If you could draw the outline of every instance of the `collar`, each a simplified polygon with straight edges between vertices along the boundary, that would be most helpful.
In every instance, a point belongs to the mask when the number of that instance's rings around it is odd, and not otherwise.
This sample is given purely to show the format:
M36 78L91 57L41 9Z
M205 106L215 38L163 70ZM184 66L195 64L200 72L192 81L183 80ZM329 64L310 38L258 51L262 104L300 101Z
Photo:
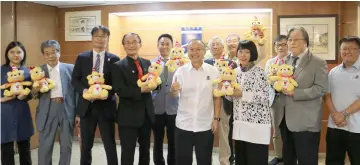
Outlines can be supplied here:
M100 56L100 57L104 57L105 55L105 50L104 50L100 52L96 52L94 49L93 52L93 56L95 59L98 53Z
M51 67L51 66L47 64L48 71L50 71L54 68L58 71L59 71L59 67L60 63L59 61L58 63L55 67Z
M298 54L299 59L297 60L300 61L305 55L306 54L307 54L309 50L308 49L307 47L299 56ZM287 57L292 57L295 55L291 54Z
M160 54L157 59L159 58L163 61L168 60L170 59L169 55L168 58L163 58Z
M188 71L195 70L196 70L193 66L191 62L187 64L186 63ZM205 64L206 66L205 62L202 62L202 64L198 70L199 71L204 71L205 69Z
M360 57L358 57L357 61L351 66L354 67L359 70L360 70ZM345 68L345 66L343 62L341 64L342 68Z
M141 60L139 55L138 58L135 60L129 56L126 56L126 57L130 62L135 63L133 62L138 60L140 63Z

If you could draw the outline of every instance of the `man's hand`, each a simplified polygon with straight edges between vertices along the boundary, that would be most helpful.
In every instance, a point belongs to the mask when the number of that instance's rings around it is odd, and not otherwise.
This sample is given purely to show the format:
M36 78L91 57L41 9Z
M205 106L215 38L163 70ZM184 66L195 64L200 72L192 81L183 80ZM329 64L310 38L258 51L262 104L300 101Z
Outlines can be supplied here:
M146 86L145 87L141 87L141 93L149 93L153 90L152 89Z
M181 90L181 88L179 82L177 80L177 76L171 86L170 90L173 96L175 96L179 94Z
M211 130L214 135L216 133L218 129L218 127L219 121L217 120L213 120Z
M347 122L345 117L343 113L344 112L334 112L336 113L332 113L331 115L334 122L338 127L343 127L347 125Z
M14 95L9 97L8 96L2 97L0 101L1 102L6 102L11 100L17 97Z
M283 93L288 96L293 96L294 95L294 91L289 91L285 88L283 88Z
M75 119L75 125L76 127L80 127L80 117L76 116Z
M39 93L42 86L42 82L41 84L40 82L38 87L33 87L32 89L32 93Z

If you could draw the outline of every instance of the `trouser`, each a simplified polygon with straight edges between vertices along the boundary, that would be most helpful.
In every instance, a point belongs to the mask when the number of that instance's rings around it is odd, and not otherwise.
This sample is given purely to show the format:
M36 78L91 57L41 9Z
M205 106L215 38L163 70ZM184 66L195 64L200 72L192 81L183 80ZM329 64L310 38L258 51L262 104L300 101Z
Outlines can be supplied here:
M16 143L17 143L20 159L20 165L31 165L32 163L31 159L30 144L30 139L26 139L28 140L17 141ZM4 165L15 165L14 154L14 142L10 142L6 143L2 143L1 146L1 164Z

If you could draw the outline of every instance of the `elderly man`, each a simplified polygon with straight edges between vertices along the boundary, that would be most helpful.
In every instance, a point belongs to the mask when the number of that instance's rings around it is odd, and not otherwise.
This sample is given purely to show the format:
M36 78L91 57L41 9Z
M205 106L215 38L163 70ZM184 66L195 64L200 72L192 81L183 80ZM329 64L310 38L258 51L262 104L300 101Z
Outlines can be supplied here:
M75 111L77 96L73 86L71 84L71 76L73 69L73 64L68 64L59 62L60 54L60 46L58 42L54 40L46 40L41 45L41 51L47 64L42 65L41 68L45 73L45 77L55 81L55 87L48 92L44 93L39 93L41 85L37 88L33 88L32 91L33 95L39 99L36 116L36 127L40 134L39 138L38 165L52 165L52 158L54 142L57 130L59 127L60 135L60 154L59 165L70 165L74 127Z
M309 46L309 36L304 28L292 28L287 35L288 42L287 43L291 53L285 61L286 64L293 65L295 69L294 72L295 81L298 83L298 87L293 91L285 91L277 97L274 101L272 108L278 110L274 117L276 119L274 122L274 127L279 126L280 128L283 141L283 157L285 165L294 165L298 162L299 165L318 165L318 154L320 138L322 110L322 97L327 90L328 85L327 74L327 65L326 61L312 54L307 47Z
M277 55L277 56L268 60L265 66L265 75L268 75L270 72L270 67L272 64L276 64L281 65L285 63L285 59L288 54L287 40L287 36L283 35L278 35L275 39L273 45L274 43L275 51ZM272 125L273 129L273 140L275 156L269 163L269 165L276 165L279 163L283 162L282 155L282 142L280 130L278 126L274 126L274 122L277 118L274 118L275 114L282 110L280 110L273 108L271 108ZM274 98L279 96L280 93L276 92L271 85L271 89L269 91L269 99L270 106L273 104ZM273 106L276 107L278 106Z
M214 97L212 93L215 86L213 86L211 82L219 77L219 72L215 67L203 62L203 60L205 53L205 44L200 40L194 39L189 42L188 47L189 56L191 63L186 64L182 67L178 68L174 76L173 82L170 90L172 95L175 97L179 96L179 105L176 120L175 138L176 162L177 165L187 165L192 164L193 148L195 145L195 152L198 165L210 165L212 161L213 140L214 134L217 130L219 119L220 121L219 115L221 107L221 97Z
M226 37L226 42L228 50L228 53L226 58L231 60L237 63L238 65L239 63L237 56L237 48L239 44L240 40L240 37L236 34L231 34Z
M326 138L326 165L337 165L344 164L346 151L348 154L351 164L360 164L360 111L360 60L359 56L360 52L360 38L355 36L346 36L340 42L340 54L343 61L342 63L331 70L329 74L329 92L325 96L325 101L330 111L330 116L328 122L328 126Z
M223 105L220 113L220 117L221 119L219 125L219 160L221 165L228 165L232 162L234 161L233 151L232 142L232 136L231 138L232 132L232 121L230 124L229 121L233 113L233 103L225 98L226 97L222 97L222 101ZM204 62L209 64L214 66L215 60L221 59L219 58L225 54L223 54L224 50L224 43L223 39L218 36L215 36L210 40L209 45L213 58L207 59ZM233 68L237 68L237 64L232 62L231 60L226 59L224 60L229 61L229 65L233 64Z

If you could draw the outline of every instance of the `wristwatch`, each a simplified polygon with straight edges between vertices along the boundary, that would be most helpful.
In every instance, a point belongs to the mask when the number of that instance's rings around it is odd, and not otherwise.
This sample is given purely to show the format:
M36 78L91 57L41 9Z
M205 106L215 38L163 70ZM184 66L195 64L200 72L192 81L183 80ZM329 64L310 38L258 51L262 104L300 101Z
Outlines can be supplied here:
M344 112L343 110L343 114L346 119L350 114L345 110Z
M220 118L218 117L214 117L214 120L220 121Z

